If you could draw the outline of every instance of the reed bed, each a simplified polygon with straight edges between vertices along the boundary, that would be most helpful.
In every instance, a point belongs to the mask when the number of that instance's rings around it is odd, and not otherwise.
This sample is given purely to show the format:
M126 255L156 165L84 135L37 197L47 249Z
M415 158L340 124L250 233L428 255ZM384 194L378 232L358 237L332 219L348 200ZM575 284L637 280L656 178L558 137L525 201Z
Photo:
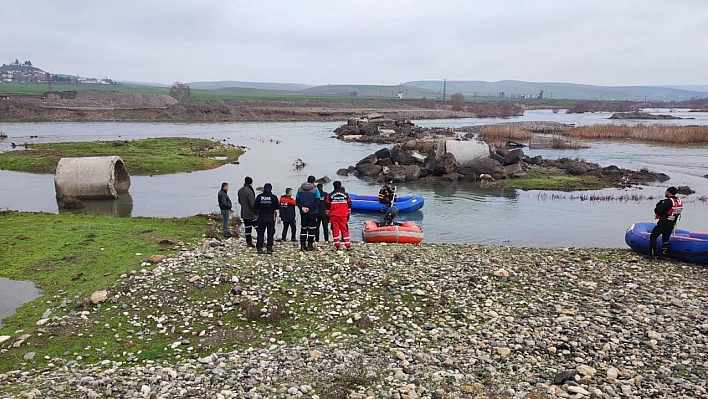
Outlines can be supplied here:
M529 149L581 149L590 148L590 146L586 144L572 141L562 135L556 135L548 136L534 135L529 141Z
M487 126L480 130L478 135L479 139L488 142L512 140L515 141L524 141L530 139L533 135L533 133L527 130L508 126Z
M570 129L563 132L564 136L582 139L627 139L648 142L654 142L676 144L701 144L708 143L708 126L672 126L655 124L651 125L640 124L635 126L602 124L598 125L583 126Z
M536 197L540 201L569 200L574 201L606 202L607 201L630 202L657 201L663 199L663 196L659 196L636 194L622 194L618 195L610 194L593 193L587 194L575 194L553 193L539 192ZM701 196L691 199L682 199L683 204L701 204L708 205L708 196Z

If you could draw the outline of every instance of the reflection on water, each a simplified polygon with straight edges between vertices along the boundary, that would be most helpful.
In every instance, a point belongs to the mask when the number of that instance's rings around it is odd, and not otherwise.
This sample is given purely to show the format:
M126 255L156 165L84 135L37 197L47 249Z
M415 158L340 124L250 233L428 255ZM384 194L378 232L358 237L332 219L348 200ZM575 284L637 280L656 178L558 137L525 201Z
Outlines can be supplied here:
M87 201L86 214L107 214L113 216L139 216L178 217L218 211L217 196L222 180L230 183L233 203L245 176L252 176L256 187L270 181L275 195L282 195L287 187L298 188L310 174L320 177L327 174L332 180L341 180L348 192L362 194L378 193L379 184L349 176L336 176L335 172L380 149L382 145L344 143L331 137L339 122L299 122L295 123L222 123L202 124L112 123L39 123L3 124L3 131L13 138L37 135L31 142L112 140L121 135L123 139L154 137L192 137L213 139L247 147L239 165L228 164L214 170L158 176L133 176L129 195L114 201ZM654 201L629 202L615 201L596 203L567 200L549 200L539 197L539 191L486 188L467 183L426 184L406 183L398 185L399 195L419 194L425 198L425 205L421 212L399 215L398 221L415 220L425 231L425 242L508 244L519 246L625 247L624 230L635 221L652 221ZM645 168L671 176L670 185L688 185L698 192L693 197L708 195L708 179L702 177L708 169L705 145L676 147L649 144L612 142L589 142L590 148L579 150L523 150L530 156L582 158L606 166L613 164L632 169ZM0 171L0 209L58 212L52 176ZM422 125L453 126L520 120L553 120L561 122L583 124L608 122L605 114L570 115L545 111L528 111L523 117L500 120L452 120L415 122ZM681 228L708 231L708 210L705 203L687 203ZM607 189L598 193L615 196L633 194L661 196L666 187L662 184L629 189ZM358 239L364 220L382 218L377 214L354 214L350 223L353 238ZM708 114L690 113L696 118L691 124L708 124ZM297 157L308 163L304 169L295 171L292 164ZM329 191L333 188L330 182L324 189Z
M15 313L15 310L23 304L33 300L41 296L41 292L36 287L32 281L18 281L0 277L0 327L4 326L3 325L1 320Z
M128 193L124 193L117 199L93 200L84 200L80 201L86 206L84 208L76 210L65 210L61 208L61 202L57 199L57 206L59 210L59 213L68 213L88 215L105 215L113 217L128 217L132 216L133 206L133 201L132 196Z

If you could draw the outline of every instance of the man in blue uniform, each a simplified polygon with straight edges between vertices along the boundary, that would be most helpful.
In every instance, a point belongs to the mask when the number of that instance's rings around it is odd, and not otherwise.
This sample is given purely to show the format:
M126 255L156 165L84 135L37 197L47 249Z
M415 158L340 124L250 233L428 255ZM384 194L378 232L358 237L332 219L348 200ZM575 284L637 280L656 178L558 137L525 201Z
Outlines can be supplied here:
M275 223L277 215L277 211L280 207L279 198L272 194L272 185L269 183L265 183L263 193L256 196L254 203L254 209L258 212L257 221L257 237L256 246L258 253L262 253L273 254L273 245L275 230ZM266 251L263 250L264 242L264 235L267 229Z

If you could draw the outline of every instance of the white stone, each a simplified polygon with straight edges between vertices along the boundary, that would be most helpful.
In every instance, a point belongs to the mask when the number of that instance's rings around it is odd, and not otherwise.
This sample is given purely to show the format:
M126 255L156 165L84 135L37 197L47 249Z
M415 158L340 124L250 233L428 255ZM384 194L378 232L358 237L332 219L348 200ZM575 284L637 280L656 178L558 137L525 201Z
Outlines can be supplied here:
M0 343L1 343L10 339L12 337L8 335L3 335L1 336L0 337Z
M102 291L97 291L92 294L90 298L91 302L95 304L101 303L106 301L108 297L108 292L105 290L100 290Z
M659 333L654 331L650 331L648 332L648 336L651 340L652 339L659 341L663 340L662 335Z
M607 370L607 378L617 379L619 374L619 373L618 369L612 367Z
M597 370L587 365L580 365L576 367L576 371L580 374L584 376L593 376L596 374Z
M510 348L504 347L500 347L496 348L498 354L502 356L508 356L511 352Z
M493 272L493 274L498 277L509 277L509 272L506 270L502 268L497 270Z
M567 387L567 389L568 391L574 393L578 393L585 396L589 396L590 394L589 392L580 386L573 386L571 385Z

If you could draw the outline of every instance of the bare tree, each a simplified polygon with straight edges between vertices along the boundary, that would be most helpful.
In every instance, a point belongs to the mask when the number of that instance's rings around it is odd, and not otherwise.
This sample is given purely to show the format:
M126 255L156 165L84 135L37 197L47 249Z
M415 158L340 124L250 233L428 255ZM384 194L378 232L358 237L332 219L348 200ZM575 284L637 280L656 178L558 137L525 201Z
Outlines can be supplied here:
M183 103L191 103L194 101L194 97L189 86L180 82L175 82L171 87L170 96Z
M354 90L352 91L348 94L352 97L356 97L358 95L358 91Z
M461 111L462 107L465 102L465 96L460 93L454 93L450 98L450 102L453 106L453 110L457 111Z

